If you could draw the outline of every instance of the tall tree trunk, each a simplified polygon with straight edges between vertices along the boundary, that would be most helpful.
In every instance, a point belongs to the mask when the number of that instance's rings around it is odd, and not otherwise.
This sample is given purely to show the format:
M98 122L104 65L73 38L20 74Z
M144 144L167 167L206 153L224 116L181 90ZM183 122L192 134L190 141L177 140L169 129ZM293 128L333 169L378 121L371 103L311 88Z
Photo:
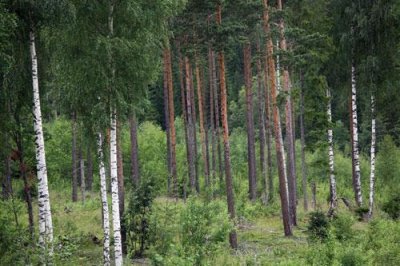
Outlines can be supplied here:
M301 152L302 174L302 181L303 199L303 203L304 211L308 211L308 206L307 179L307 173L305 157L305 146L306 148L305 139L304 117L305 110L304 112L304 77L302 72L300 72L300 123L301 145Z
M225 172L226 191L227 199L228 210L230 217L234 222L235 219L235 214L234 193L233 189L231 169L230 160L230 151L229 134L228 119L227 92L225 80L225 60L223 50L219 50L218 55L219 68L220 82L221 106L221 114L223 133L224 152ZM237 241L237 235L235 229L230 232L229 238L230 244L233 249L237 249L238 246ZM221 27L222 19L222 13L221 6L220 3L217 7L217 25Z
M122 128L121 124L119 120L117 120L117 164L118 186L119 208L119 210L121 223L121 234L122 250L124 254L127 254L126 239L126 230L124 221L125 199L124 179L123 166L123 159L121 143L122 139Z
M86 202L85 201L85 192L86 188L85 181L85 172L84 161L82 151L79 153L81 154L80 159L80 168L81 186L81 191L82 203Z
M32 29L30 32L30 51L32 66L33 104L34 102L33 111L36 153L37 167L38 189L39 217L39 245L44 251L45 257L47 252L51 258L53 254L53 231L49 192L48 189L47 170L42 122L39 88L38 71L38 66L35 43L35 34Z
M264 92L265 92L263 84L262 75L262 64L259 56L257 59L257 88L258 108L259 130L260 157L260 166L261 178L263 181L263 190L264 188L263 199L264 203L267 204L269 199L268 180L267 163L265 151L266 142L265 121L265 113L264 96L265 98ZM258 55L262 55L261 54L260 44L258 40L257 45L257 51Z
M104 238L103 243L103 262L104 266L111 266L110 257L110 229L109 214L107 194L106 175L104 163L103 146L103 140L102 135L99 131L98 136L98 154L99 166L100 184L100 188L102 205L103 227Z
M332 216L335 212L337 207L337 203L336 182L334 168L334 148L333 139L332 120L331 99L331 95L329 89L327 89L328 105L327 111L328 121L329 125L328 130L329 158L329 162L330 182L330 204L329 202L330 207L329 209L328 216Z
M284 65L283 70L283 90L287 93L285 105L286 129L286 138L288 146L288 177L289 199L289 209L291 217L291 221L293 225L297 225L297 215L296 211L297 199L296 172L295 149L295 136L294 132L293 111L293 107L291 93L291 85L288 67ZM285 32L284 20L282 16L279 21L280 41L280 48L285 52L287 51L287 47L285 35L284 30ZM282 0L278 0L278 10L282 11Z
M111 126L110 135L110 171L111 181L112 203L113 229L114 237L114 249L115 265L122 265L122 244L121 235L120 212L120 203L118 178L117 147L117 120L115 108L111 110L111 121L110 128Z
M173 185L173 193L176 198L178 195L178 189L177 187L178 183L177 179L176 156L176 137L175 122L174 99L173 87L172 74L172 66L171 51L169 47L167 50L167 58L168 66L167 70L168 84L168 109L169 113L170 133L170 142L171 148L170 152L171 156L171 174Z
M185 64L180 51L180 50L178 46L179 67L180 78L181 100L183 118L185 134L186 150L187 162L191 161L190 160L189 149L188 123L187 116L186 95L185 90L186 76L185 74L186 70ZM183 190L183 196L184 200L186 200L187 192L187 176L185 175L184 174L182 182ZM178 45L179 46L179 42Z
M72 201L75 202L78 200L78 181L77 152L77 123L76 112L74 111L72 115Z
M204 108L203 98L202 85L200 76L199 63L197 57L196 59L195 72L196 76L197 90L198 101L199 117L199 124L201 141L202 151L202 157L204 166L204 170L205 182L206 186L209 186L210 181L209 178L209 161L208 148L206 142L206 135L207 133L205 129Z
M217 166L216 161L216 142L217 138L215 121L214 100L214 91L216 88L214 87L213 76L213 63L212 52L211 45L208 49L208 67L209 87L209 91L210 113L210 118L211 140L211 174L213 194L214 195L215 188L216 170Z
M273 44L271 38L270 28L269 23L269 9L267 0L263 0L264 8L263 16L264 24L264 30L267 36L267 41L266 45L267 49L266 63L268 64L269 71L269 80L271 92L272 100L272 104L274 124L275 142L276 148L280 190L281 206L283 221L284 230L285 236L292 236L292 228L290 220L289 205L287 185L286 168L285 166L284 149L283 145L279 110L277 102L277 95L275 71L275 64L273 56Z
M111 182L112 204L113 229L114 239L114 257L116 266L123 266L123 255L121 233L120 206L119 182L118 169L118 160L117 127L117 115L116 106L111 103L110 110L110 174ZM108 17L109 37L110 39L114 37L114 9L115 1L110 1ZM108 53L110 67L111 71L110 76L110 93L113 93L112 88L115 76L115 70L112 51L110 50Z
M130 117L130 131L131 151L131 175L132 181L135 186L138 186L140 180L139 163L138 151L137 130L137 121L136 116L134 111L133 111Z
M3 199L9 199L10 197L13 193L12 183L11 176L11 166L10 157L8 153L10 151L9 147L6 152L6 155L4 159L5 175L5 176L2 183L2 189ZM8 139L7 135L9 134L6 134L5 141L5 143L8 143Z
M256 170L255 147L254 131L253 98L252 85L251 50L251 46L249 41L244 46L243 50L244 56L244 74L246 94L246 119L247 129L248 151L248 168L249 190L249 197L251 201L255 201L257 196L257 189Z
M268 184L269 196L268 201L272 201L274 197L273 177L272 168L272 153L271 149L272 135L271 123L272 125L271 114L271 98L269 82L269 78L268 54L265 55L264 73L265 101L265 127L267 154L267 162ZM266 53L268 52L266 48Z
M190 68L190 64L189 60L186 55L184 59L185 64L186 80L186 95L187 117L188 144L188 162L189 180L191 192L194 192L196 189L196 176L195 155L196 157L195 150L195 125L193 115L192 113L193 111L191 96L192 95L191 90L192 89L190 75L191 75Z
M212 49L211 53L212 65L212 80L214 89L213 93L214 93L214 101L215 123L216 134L217 148L218 160L220 185L222 188L223 180L223 174L224 176L223 165L222 152L221 143L220 122L220 110L218 94L217 77L217 71L215 59L215 53Z
M169 114L168 92L168 54L166 50L164 50L163 57L163 63L164 71L163 76L164 74L163 81L163 96L164 110L165 124L165 128L167 141L167 170L168 168L167 185L168 191L170 194L171 190L171 181L172 171L171 150L171 140Z
M356 98L357 94L356 87L356 80L355 65L352 61L351 75L352 93L351 103L352 109L352 139L353 155L354 175L353 179L354 181L354 185L355 199L358 206L361 207L362 203L361 182L361 175L360 164L358 144L358 128L357 107Z
M376 135L376 128L375 107L375 98L373 94L371 96L371 115L372 119L371 124L371 138L370 163L370 183L369 204L369 208L368 215L369 219L372 218L373 212L374 203L375 181L375 157Z
M86 189L90 191L92 190L93 176L93 165L92 156L91 145L88 145L87 150L87 178Z
M195 101L194 84L193 79L194 75L193 74L193 70L192 66L189 60L189 67L190 73L189 77L190 81L190 97L192 112L191 114L192 116L194 128L194 135L193 133L194 139L194 154L195 174L195 182L196 192L199 193L200 191L199 177L198 170L198 159L197 154L198 156L197 141L197 127L196 129L197 121L197 117Z

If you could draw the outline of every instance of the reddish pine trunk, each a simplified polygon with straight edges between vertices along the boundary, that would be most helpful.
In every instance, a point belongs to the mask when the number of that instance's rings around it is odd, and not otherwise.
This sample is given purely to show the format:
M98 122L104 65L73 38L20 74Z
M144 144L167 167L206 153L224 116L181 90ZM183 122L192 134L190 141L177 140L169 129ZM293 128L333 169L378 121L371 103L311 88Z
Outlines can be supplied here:
M275 64L273 56L273 44L271 39L271 35L269 25L268 0L263 0L264 8L263 18L264 22L264 30L267 36L267 45L266 43L267 51L266 62L268 65L269 71L269 81L271 90L273 113L274 124L275 142L276 148L279 179L280 190L281 206L283 221L284 230L285 236L292 236L292 229L290 221L288 194L286 183L286 170L284 164L284 151L282 139L282 134L280 124L280 117L279 110L277 102L277 95L275 71Z
M180 79L181 97L181 101L183 118L185 134L186 150L187 159L188 163L190 161L189 150L189 141L187 123L187 109L186 102L185 83L186 79L184 70L185 68L184 64L184 60L183 60L179 49L178 47L179 67ZM187 188L187 176L185 175L184 174L182 182L183 190L183 196L184 200L186 200ZM178 46L179 48L179 44L178 42Z
M267 203L269 199L268 181L267 168L267 161L265 157L266 136L265 127L265 120L264 97L264 90L262 76L262 65L260 57L258 57L257 62L257 81L258 89L257 94L258 102L257 100L258 105L259 125L259 133L260 155L260 160L261 178L263 183L264 195L264 202ZM259 41L257 44L257 52L259 55L261 54Z
M196 192L199 193L200 191L199 183L198 166L198 160L197 156L198 152L197 147L197 131L196 127L197 123L197 116L195 102L194 84L193 79L193 70L189 60L189 67L190 73L189 77L190 81L190 99L192 111L192 116L194 128L194 132L193 136L194 140L193 139L194 147L194 154L195 174L195 182Z
M254 127L253 114L253 101L252 82L251 59L251 46L249 42L245 44L243 49L244 57L244 74L246 94L246 120L247 128L248 150L248 169L249 191L249 197L251 201L255 201L257 196L256 166L255 153Z
M216 171L216 143L217 137L215 121L214 100L214 91L216 88L214 87L213 76L213 64L212 59L213 61L211 47L209 47L208 52L208 67L209 73L208 71L209 81L209 88L210 110L210 117L211 139L211 175L213 187L213 191L215 190L214 185L215 185Z
M285 105L286 125L286 137L288 149L288 177L289 199L289 208L292 225L297 225L297 216L296 212L297 198L296 174L295 153L295 137L294 132L293 111L293 107L291 93L291 85L288 67L284 65L283 76L283 90L287 93ZM280 18L279 22L280 40L280 47L285 53L287 50L287 46L284 32L285 28L284 23L284 19ZM282 0L278 0L278 10L282 10Z
M165 124L166 137L167 147L167 167L168 171L167 182L167 187L169 194L171 190L170 186L172 172L171 155L171 147L170 126L169 116L168 91L168 53L165 48L163 55L163 93L164 112Z
M235 219L234 194L232 180L230 160L230 151L229 134L228 119L227 92L225 80L225 61L224 54L221 49L218 53L219 70L220 78L221 104L221 113L223 133L225 172L226 191L227 199L228 211L232 220L236 220ZM235 230L232 230L229 237L231 247L235 250L238 246L237 241L237 235ZM220 26L222 22L221 5L218 5L217 10L217 24Z

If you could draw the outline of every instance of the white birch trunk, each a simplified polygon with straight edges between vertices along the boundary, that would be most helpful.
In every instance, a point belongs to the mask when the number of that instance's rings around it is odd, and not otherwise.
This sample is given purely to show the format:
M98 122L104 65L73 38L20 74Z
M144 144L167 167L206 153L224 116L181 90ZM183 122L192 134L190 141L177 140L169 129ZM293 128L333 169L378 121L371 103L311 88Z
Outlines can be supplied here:
M80 168L81 184L81 189L82 203L86 202L85 201L85 191L86 189L84 169L84 159L81 159L80 162Z
M354 186L356 202L359 207L362 205L361 182L361 178L360 163L358 145L358 124L357 111L356 94L357 96L356 86L355 67L353 62L351 73L352 96L352 103L353 137L353 147L354 169L355 175Z
M106 176L105 172L104 159L102 144L102 135L99 131L98 136L98 153L99 163L100 185L101 199L102 203L103 219L103 230L104 234L103 249L103 258L105 266L110 266L110 229L109 214L107 194Z
M374 95L371 95L371 114L372 118L371 125L371 147L370 164L371 162L370 169L370 185L369 204L369 208L368 217L371 218L373 213L374 198L375 176L375 157L376 135L376 129L375 108L375 99Z
M44 249L48 248L49 255L52 256L53 252L52 241L53 243L53 232L52 221L48 188L47 173L43 132L40 100L38 74L38 66L35 43L35 35L32 30L30 33L30 51L32 63L32 74L33 96L33 100L34 104L33 109L34 123L35 139L36 153L37 167L38 187L39 219L39 246Z
M277 88L278 93L281 92L281 84L280 67L280 58L279 53L276 57L276 65L277 63L276 72ZM279 50L279 41L277 40L276 44L277 48L275 49Z
M117 121L115 109L111 110L111 116L110 145L110 162L111 182L112 204L113 227L114 239L114 243L115 265L119 266L123 264L122 249L121 239L120 224L119 201L118 187L117 164L117 146L116 139Z
M331 95L329 89L327 89L327 95L328 99L327 112L329 126L328 129L328 146L329 144L328 152L329 160L330 192L330 200L329 205L330 203L329 214L330 216L334 214L335 209L336 211L337 203L336 182L334 168L334 153L333 134L332 125L331 127L332 120L331 99Z

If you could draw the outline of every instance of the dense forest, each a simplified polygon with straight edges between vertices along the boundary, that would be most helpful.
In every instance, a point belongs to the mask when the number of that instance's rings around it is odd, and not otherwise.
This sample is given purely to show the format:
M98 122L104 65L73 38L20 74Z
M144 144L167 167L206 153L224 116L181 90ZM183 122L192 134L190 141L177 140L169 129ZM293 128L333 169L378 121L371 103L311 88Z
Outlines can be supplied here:
M335 265L400 265L400 1L394 0L147 0L0 0L0 206L0 265Z

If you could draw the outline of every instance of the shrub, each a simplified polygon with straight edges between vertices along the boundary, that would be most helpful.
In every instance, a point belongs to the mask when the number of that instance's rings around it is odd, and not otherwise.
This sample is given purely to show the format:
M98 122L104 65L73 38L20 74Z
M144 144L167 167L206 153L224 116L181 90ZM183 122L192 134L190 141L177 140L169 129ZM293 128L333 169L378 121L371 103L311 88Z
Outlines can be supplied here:
M332 227L332 232L336 239L342 242L344 242L352 239L354 235L354 232L352 228L351 228L354 223L354 221L353 217L345 215L339 215L334 218L331 223Z
M310 218L309 223L307 227L307 231L311 240L315 240L324 241L328 238L329 234L329 224L330 226L328 219L324 213L320 211L317 211L310 213Z
M400 195L397 195L392 198L384 204L383 203L382 210L385 212L393 219L396 220L400 218Z

